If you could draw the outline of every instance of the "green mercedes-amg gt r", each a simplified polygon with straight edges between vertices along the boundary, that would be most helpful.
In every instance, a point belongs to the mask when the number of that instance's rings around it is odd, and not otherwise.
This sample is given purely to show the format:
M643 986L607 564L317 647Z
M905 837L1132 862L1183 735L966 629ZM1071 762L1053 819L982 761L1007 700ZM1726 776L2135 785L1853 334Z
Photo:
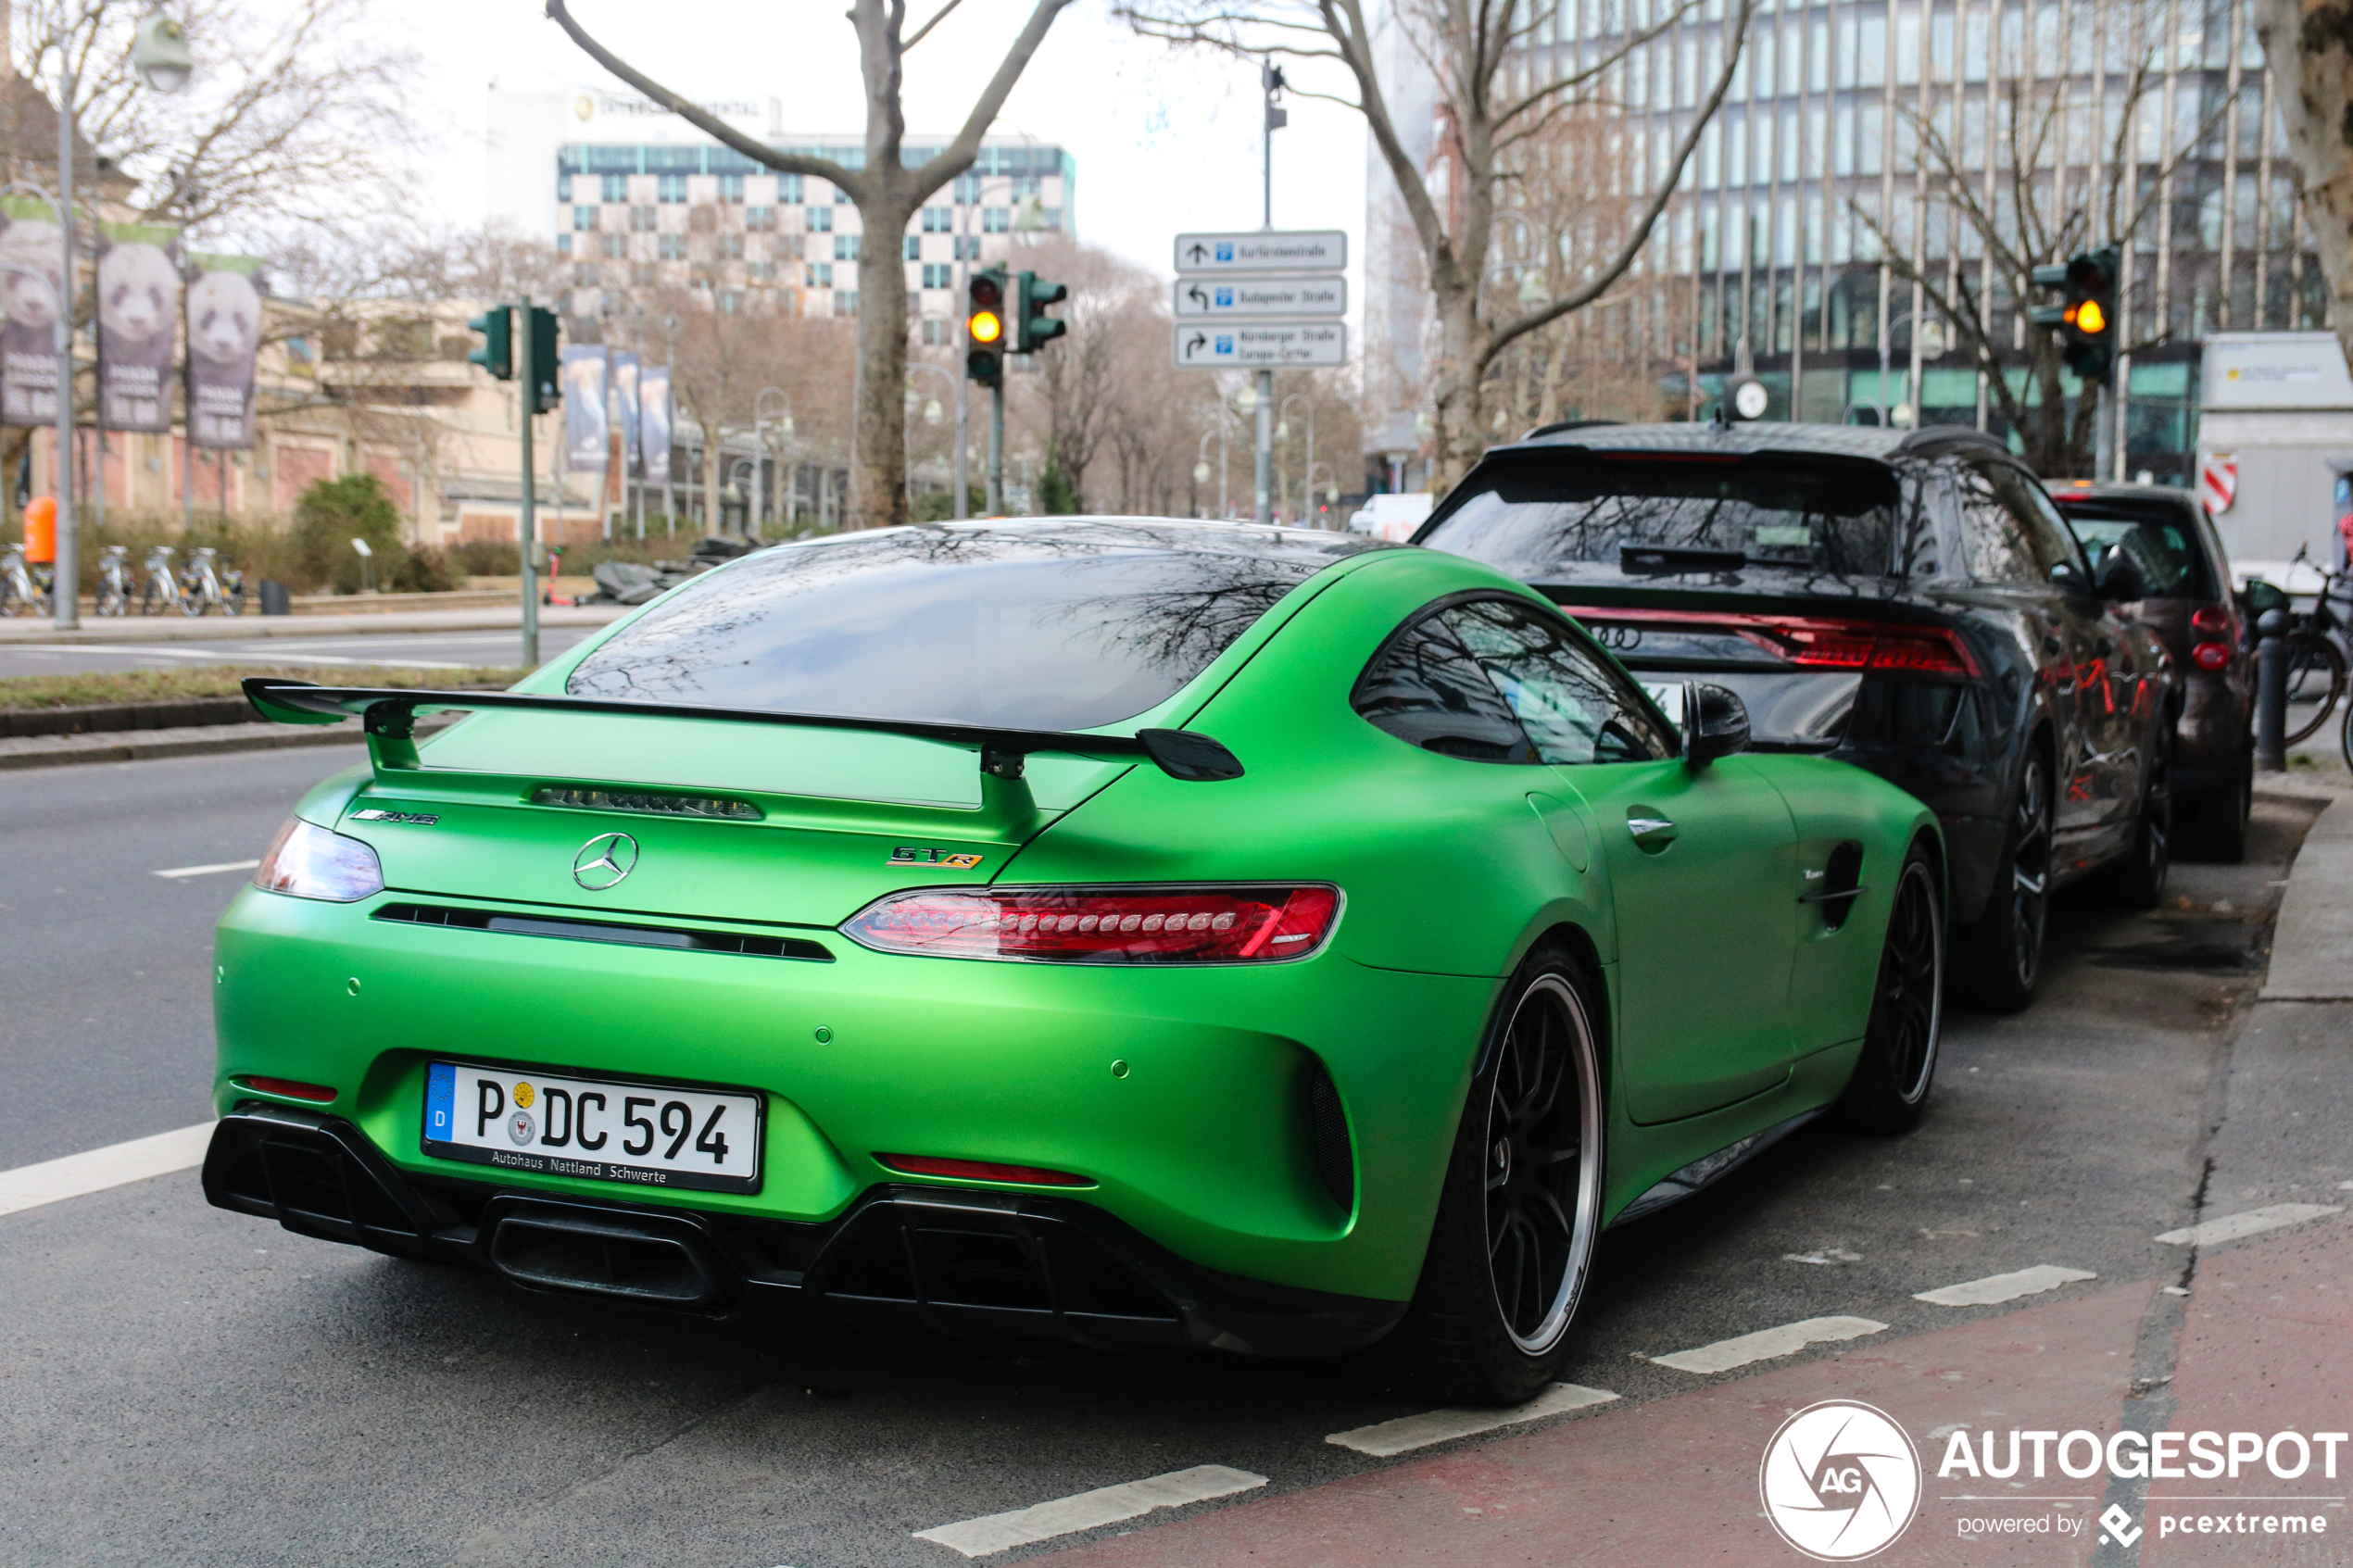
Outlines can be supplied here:
M1563 1358L1602 1230L1689 1194L1822 1112L1892 1133L1919 1117L1936 1065L1943 975L1942 841L1928 810L1867 771L1810 755L1751 755L1738 697L1710 685L1647 693L1582 631L1522 585L1465 558L1325 533L1214 523L1058 520L900 528L795 543L739 558L670 592L503 694L246 684L263 713L292 723L363 720L372 762L320 785L284 826L218 931L219 1123L203 1175L210 1200L314 1236L489 1267L522 1286L721 1314L757 1310L1118 1345L1329 1355L1381 1344L1396 1374L1450 1399L1519 1400L1547 1384ZM472 714L425 736L419 713Z

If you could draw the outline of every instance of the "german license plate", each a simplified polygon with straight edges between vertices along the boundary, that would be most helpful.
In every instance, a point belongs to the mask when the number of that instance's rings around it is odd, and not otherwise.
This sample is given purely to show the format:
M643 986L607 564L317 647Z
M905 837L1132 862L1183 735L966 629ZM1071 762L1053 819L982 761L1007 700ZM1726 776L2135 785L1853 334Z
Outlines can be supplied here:
M662 1085L549 1076L514 1069L434 1060L428 1065L422 1144L426 1154L532 1173L588 1178L641 1186L750 1193L759 1190L762 1099L757 1093L690 1089Z

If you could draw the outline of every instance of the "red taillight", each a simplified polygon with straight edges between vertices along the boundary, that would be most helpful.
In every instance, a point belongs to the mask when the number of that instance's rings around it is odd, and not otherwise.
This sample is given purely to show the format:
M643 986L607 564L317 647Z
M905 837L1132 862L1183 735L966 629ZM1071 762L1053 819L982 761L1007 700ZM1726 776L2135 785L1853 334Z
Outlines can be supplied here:
M2192 659L2198 668L2209 671L2218 671L2226 668L2231 661L2232 652L2228 645L2221 642L2208 641L2196 644L2192 650Z
M2195 632L2208 636L2218 636L2229 631L2233 620L2228 607L2217 604L2199 607L2191 614L2190 624Z
M875 1160L888 1169L906 1173L969 1180L1063 1186L1086 1186L1095 1185L1090 1178L1062 1172L1013 1164L895 1154L875 1154Z
M1802 667L1887 671L1973 677L1981 671L1966 644L1949 628L1827 620L1748 618L1739 632L1748 640Z
M1264 886L1088 888L1068 887L913 889L884 897L843 924L842 933L863 946L886 952L977 959L1119 964L1245 962L1291 959L1315 950L1333 926L1341 902L1337 888L1321 884Z
M233 1081L244 1087L258 1092L316 1103L328 1103L336 1099L338 1091L334 1087L258 1075L246 1075Z

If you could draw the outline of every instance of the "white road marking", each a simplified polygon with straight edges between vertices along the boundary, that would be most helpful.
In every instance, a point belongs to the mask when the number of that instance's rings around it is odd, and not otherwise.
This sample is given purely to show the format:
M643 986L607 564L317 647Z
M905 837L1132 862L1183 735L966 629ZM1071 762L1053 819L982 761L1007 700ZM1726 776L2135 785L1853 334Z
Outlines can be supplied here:
M1862 1317L1834 1316L1810 1319L1745 1335L1687 1350L1652 1358L1655 1363L1696 1374L1718 1373L1761 1361L1794 1354L1812 1344L1848 1340L1884 1331L1888 1324Z
M1951 1307L1994 1304L2056 1289L2067 1284L2097 1278L2095 1272L2045 1264L2011 1273L1999 1274L1914 1294L1914 1299Z
M2206 1247L2341 1211L2341 1207L2307 1204L2279 1204L2207 1222L2158 1235L2154 1239L2162 1244Z
M955 1523L915 1533L914 1537L947 1546L968 1557L977 1557L1133 1518L1158 1509L1179 1507L1265 1486L1266 1477L1220 1465L1204 1465L1134 1482L1105 1487L1011 1512Z
M156 871L153 874L165 879L181 879L258 868L260 860L254 859L229 862L205 864Z
M1618 1399L1614 1392L1567 1384L1556 1384L1526 1404L1513 1409L1443 1409L1400 1418L1327 1436L1326 1442L1377 1457L1386 1457L1439 1443Z
M157 1176L193 1168L202 1163L213 1131L213 1123L204 1123L0 1173L0 1216Z

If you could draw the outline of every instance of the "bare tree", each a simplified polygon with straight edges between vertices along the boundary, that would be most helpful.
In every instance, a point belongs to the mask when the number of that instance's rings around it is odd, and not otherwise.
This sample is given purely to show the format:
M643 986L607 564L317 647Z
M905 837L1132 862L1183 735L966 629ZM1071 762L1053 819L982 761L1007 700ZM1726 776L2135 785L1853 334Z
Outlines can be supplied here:
M1438 170L1418 163L1392 112L1377 57L1378 39L1360 0L1114 0L1118 13L1146 35L1250 56L1338 61L1353 83L1353 96L1313 93L1362 112L1411 220L1427 274L1441 345L1432 391L1435 484L1449 485L1476 459L1489 434L1481 406L1497 357L1516 340L1598 299L1639 257L1734 75L1756 0L1736 0L1717 38L1721 59L1686 129L1643 187L1648 193L1617 247L1584 259L1569 286L1547 301L1525 304L1488 286L1489 255L1498 204L1517 153L1562 112L1601 100L1604 82L1629 53L1683 23L1696 9L1690 0L1592 62L1556 70L1548 63L1569 53L1529 48L1540 32L1549 35L1565 11L1559 0L1399 0L1390 17L1436 83L1442 145Z
M2159 214L2162 190L2179 165L2220 121L2227 104L2145 174L2134 147L2140 106L2162 78L2156 47L2140 49L2120 87L2120 110L2096 189L2087 169L2071 175L2061 165L2070 114L2080 114L2065 81L2005 79L1985 134L1995 138L1992 148L1959 145L1947 132L1948 117L1922 116L1915 105L1899 105L1900 119L1924 175L1931 204L1943 204L1956 247L1963 231L1975 239L1981 257L1927 256L1909 228L1853 201L1849 208L1869 231L1894 277L1913 286L1951 329L1984 378L1989 400L2020 438L2028 463L2046 478L2090 474L2094 466L2100 400L2086 390L2070 411L2064 389L2062 346L2057 333L2028 325L2021 333L2031 395L2006 374L2016 319L2038 295L2031 278L2034 267L2063 261L2077 249L2111 241L2127 248ZM2166 324L2158 320L2147 336L2130 341L2130 312L2119 312L2121 352L2130 353L2166 340Z
M2267 62L2280 90L2274 94L2293 161L2298 172L2314 246L2333 299L2335 329L2349 356L2353 356L2353 5L2344 0L2257 0L2250 9Z
M901 94L903 57L962 2L944 0L929 19L906 35L904 0L854 0L848 14L859 43L867 108L865 156L856 169L824 157L778 150L737 130L618 58L588 34L571 16L563 0L547 0L547 11L592 58L648 97L756 162L782 172L822 178L849 194L861 215L863 236L859 257L858 364L851 516L853 527L903 522L906 514L903 385L907 332L901 235L923 201L975 161L983 136L1067 0L1038 0L953 139L921 165L910 169L901 157L906 128Z

